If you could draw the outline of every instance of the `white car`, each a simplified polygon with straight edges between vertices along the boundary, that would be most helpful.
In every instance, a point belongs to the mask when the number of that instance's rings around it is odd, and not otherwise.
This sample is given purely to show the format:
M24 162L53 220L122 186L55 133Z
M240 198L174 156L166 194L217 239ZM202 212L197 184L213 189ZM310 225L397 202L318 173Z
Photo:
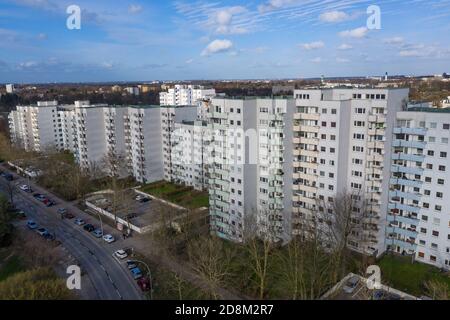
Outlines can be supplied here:
M103 238L104 241L108 243L112 243L116 240L115 239L112 235L108 234L109 235L104 235Z
M31 187L27 185L21 185L20 184L19 189L26 192L30 192L31 191Z
M122 259L124 259L128 257L128 254L123 250L117 250L114 254L117 258Z

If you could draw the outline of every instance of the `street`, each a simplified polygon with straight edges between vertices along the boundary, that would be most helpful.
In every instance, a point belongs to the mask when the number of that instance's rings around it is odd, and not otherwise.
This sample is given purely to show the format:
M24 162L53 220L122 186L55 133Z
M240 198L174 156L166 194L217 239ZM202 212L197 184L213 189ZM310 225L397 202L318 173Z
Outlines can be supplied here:
M46 194L52 199L56 201L56 206L48 208L37 200L33 198L32 194L21 191L17 188L14 194L14 203L18 209L23 210L27 216L27 220L33 220L40 226L44 227L51 233L56 235L56 240L60 241L62 245L80 264L82 271L86 273L95 290L95 296L89 299L108 300L142 300L143 296L139 288L124 265L119 262L113 255L116 250L127 247L126 240L123 240L120 234L107 225L103 224L105 234L111 234L117 239L114 243L108 244L102 239L97 239L84 230L82 226L78 226L74 223L74 219L61 219L61 215L57 213L57 208L65 208L77 218L83 219L88 223L98 225L96 220L73 205L60 202L58 198L25 179L14 174L15 180L12 182L16 185L26 184L31 186L34 192ZM3 180L0 184L1 192L8 194ZM27 224L25 219L22 224ZM6 169L1 165L2 170Z

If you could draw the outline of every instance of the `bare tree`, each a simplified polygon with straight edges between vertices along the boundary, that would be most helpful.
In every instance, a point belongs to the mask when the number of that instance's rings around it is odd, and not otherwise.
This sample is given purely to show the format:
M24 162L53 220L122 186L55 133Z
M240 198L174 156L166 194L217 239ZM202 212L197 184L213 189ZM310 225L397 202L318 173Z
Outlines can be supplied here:
M434 300L450 300L450 289L447 283L442 281L434 280L430 280L425 283L425 287L427 291L427 294Z
M234 257L235 251L229 248L224 246L223 242L219 239L214 237L209 236L207 237L202 237L190 242L188 246L188 253L190 265L195 273L202 279L207 286L207 290L212 296L216 300L220 298L218 291L221 287L225 285L227 277L229 276L230 265Z

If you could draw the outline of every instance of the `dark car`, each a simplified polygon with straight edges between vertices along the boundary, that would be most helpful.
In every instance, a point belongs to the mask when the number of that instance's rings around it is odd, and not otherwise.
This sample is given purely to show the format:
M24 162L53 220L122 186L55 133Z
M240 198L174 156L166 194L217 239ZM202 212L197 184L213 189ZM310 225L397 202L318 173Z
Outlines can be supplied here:
M83 229L89 232L93 232L95 229L95 228L92 224L88 224L84 226Z
M144 198L139 201L142 203L146 203L151 201L151 199L149 198Z
M75 216L74 215L70 213L68 213L64 214L64 216L65 218L70 220L75 218Z
M14 179L13 175L8 173L7 172L4 176L4 178L8 181L13 181Z
M51 200L47 198L46 197L43 202L45 206L50 207L55 205L55 203Z
M137 282L138 285L143 292L147 292L150 291L151 287L151 283L149 278L145 277L141 277Z
M55 236L53 234L46 232L48 233L44 234L43 238L44 236L44 240L45 239L49 241L53 241L55 240Z
M136 268L137 266L135 262L131 260L127 260L129 261L126 261L127 268L131 270L132 269Z

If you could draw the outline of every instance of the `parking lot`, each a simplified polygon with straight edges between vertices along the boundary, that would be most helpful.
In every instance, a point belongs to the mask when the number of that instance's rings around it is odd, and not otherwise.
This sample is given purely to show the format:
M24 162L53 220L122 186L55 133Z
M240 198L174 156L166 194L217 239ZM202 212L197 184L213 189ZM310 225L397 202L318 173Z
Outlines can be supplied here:
M136 227L136 230L141 230L141 234L158 228L163 222L166 223L175 220L183 215L184 211L172 207L160 201L144 197L137 194L132 190L127 190L115 195L110 192L98 193L87 197L86 202L87 206L112 219L116 217L124 221L125 226L131 225Z

